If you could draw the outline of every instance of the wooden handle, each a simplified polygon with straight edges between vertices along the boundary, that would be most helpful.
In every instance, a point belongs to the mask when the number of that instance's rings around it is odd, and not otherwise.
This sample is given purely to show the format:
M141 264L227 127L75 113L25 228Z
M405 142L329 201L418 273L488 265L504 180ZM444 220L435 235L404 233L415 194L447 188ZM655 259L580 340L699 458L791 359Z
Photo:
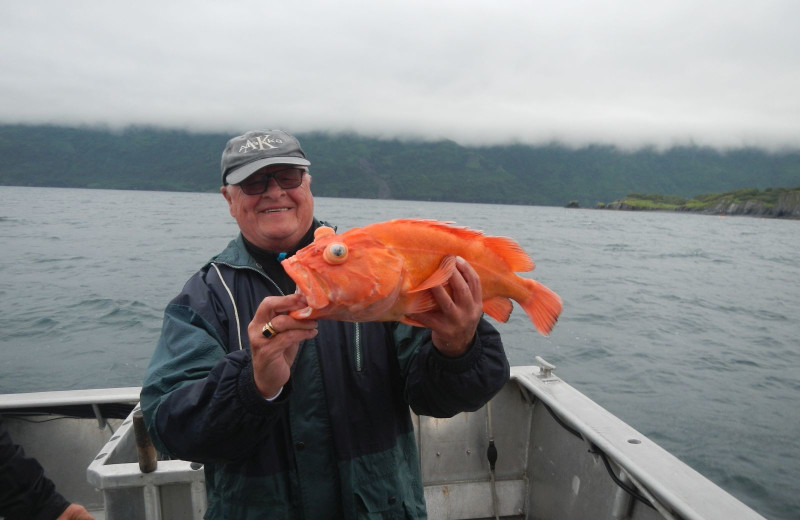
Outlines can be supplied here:
M157 467L157 462L156 451L148 434L144 423L144 419L141 410L136 410L133 415L133 425L139 465L141 472L148 473L155 471Z

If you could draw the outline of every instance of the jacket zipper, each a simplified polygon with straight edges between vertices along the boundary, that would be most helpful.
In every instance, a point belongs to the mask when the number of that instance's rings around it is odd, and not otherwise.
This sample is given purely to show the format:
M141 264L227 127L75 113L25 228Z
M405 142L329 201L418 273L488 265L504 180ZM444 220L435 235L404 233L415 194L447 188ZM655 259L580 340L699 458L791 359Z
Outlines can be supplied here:
M363 367L363 355L361 341L361 323L354 323L354 352L355 368L356 372L361 372Z

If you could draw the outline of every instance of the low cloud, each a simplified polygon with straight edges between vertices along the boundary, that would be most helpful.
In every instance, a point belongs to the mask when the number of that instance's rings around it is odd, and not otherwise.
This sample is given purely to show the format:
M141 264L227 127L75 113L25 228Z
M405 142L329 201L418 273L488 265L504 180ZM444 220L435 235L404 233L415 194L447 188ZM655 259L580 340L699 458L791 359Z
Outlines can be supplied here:
M299 2L276 5L259 2L199 3L181 1L165 3L148 1L127 4L49 1L0 6L0 123L47 123L120 127L132 124L234 132L257 127L284 127L294 131L353 131L373 136L455 140L463 144L536 143L558 141L575 145L602 143L628 147L693 143L723 147L752 145L770 148L800 147L800 35L796 28L800 4L792 0L637 3L632 1L571 2L561 6L510 0L496 5L467 1L438 3L434 6L421 2Z

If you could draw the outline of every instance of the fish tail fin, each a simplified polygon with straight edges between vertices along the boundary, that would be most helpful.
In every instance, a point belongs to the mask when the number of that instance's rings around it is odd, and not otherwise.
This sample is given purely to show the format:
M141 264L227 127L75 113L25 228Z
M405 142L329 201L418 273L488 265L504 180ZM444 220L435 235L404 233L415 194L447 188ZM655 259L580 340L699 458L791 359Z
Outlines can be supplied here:
M517 242L507 237L490 236L484 238L484 243L486 247L500 256L503 260L513 272L526 272L534 270L535 265L533 261Z
M513 305L509 299L501 296L497 296L483 301L483 308L484 312L499 322L506 323L510 316L513 309Z
M532 279L525 279L524 283L528 290L529 296L526 301L520 303L538 331L543 335L548 335L557 321L562 309L562 302L560 297L551 290L542 284Z

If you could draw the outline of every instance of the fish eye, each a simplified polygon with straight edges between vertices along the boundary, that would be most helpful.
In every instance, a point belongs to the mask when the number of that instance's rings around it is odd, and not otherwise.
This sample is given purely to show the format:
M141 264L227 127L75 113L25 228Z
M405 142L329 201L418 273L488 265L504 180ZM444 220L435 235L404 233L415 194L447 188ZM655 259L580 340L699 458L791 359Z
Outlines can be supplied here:
M330 264L338 264L342 263L347 259L348 253L347 246L341 243L335 242L327 246L323 254L323 258Z

